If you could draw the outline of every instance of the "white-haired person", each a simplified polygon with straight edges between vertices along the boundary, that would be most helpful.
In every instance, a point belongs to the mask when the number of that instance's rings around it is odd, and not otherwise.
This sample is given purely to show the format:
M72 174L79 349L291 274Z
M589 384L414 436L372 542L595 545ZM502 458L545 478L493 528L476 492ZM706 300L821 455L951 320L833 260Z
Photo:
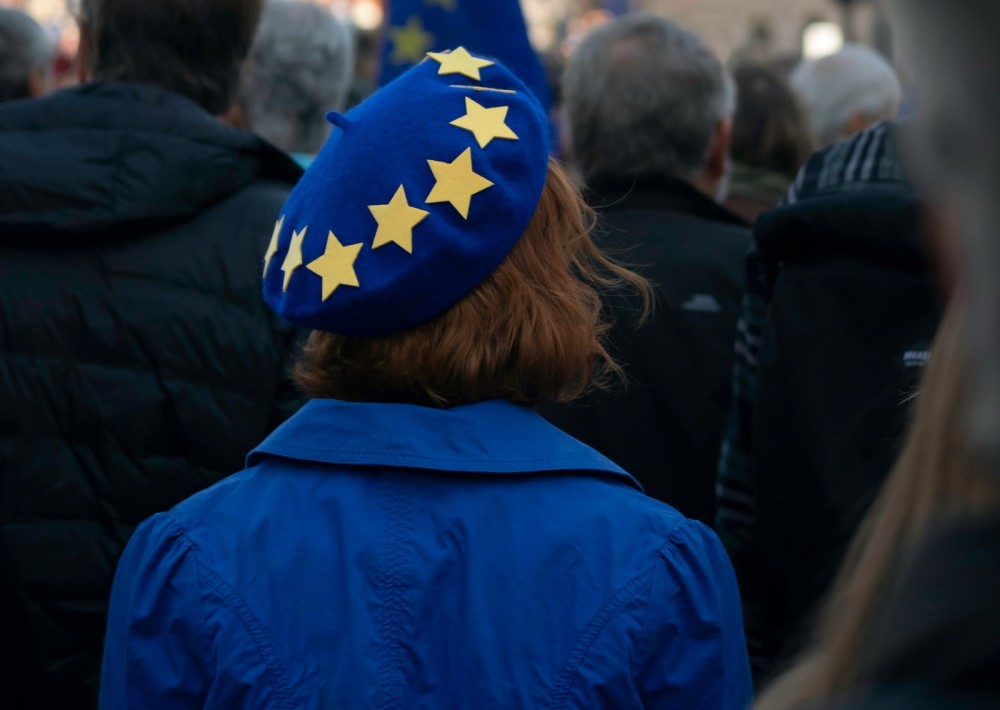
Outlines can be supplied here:
M325 110L343 110L353 74L355 52L351 28L326 9L314 3L297 0L270 0L265 6L240 92L239 103L245 127L290 154L302 167L307 167L330 133L330 126L324 118Z
M54 66L55 48L45 31L33 18L19 9L0 7L0 102L39 96L55 89Z
M808 107L816 140L821 147L833 144L884 120L897 116L902 99L902 90L896 72L886 59L873 49L862 45L848 44L834 54L800 63L790 77L790 82Z

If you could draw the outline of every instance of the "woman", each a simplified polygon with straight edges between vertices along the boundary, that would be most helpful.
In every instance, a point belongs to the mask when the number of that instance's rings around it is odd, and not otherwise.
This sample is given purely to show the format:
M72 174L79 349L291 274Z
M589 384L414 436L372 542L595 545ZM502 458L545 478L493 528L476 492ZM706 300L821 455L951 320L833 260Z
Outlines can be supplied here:
M733 76L736 85L737 105L733 123L731 154L733 165L730 190L726 206L753 224L761 213L777 206L799 171L815 148L806 112L799 98L781 75L765 65L744 64L734 69Z
M521 83L503 67L459 49L430 57L344 116L332 115L338 129L286 203L265 259L264 298L282 317L314 330L294 375L313 400L248 456L248 468L141 526L121 560L111 603L102 690L103 707L667 707L744 708L751 698L737 592L727 557L712 532L644 495L627 472L547 424L527 407L542 396L571 397L618 368L601 344L600 302L594 286L627 282L646 293L649 286L596 251L587 232L585 206L563 170L549 159L546 115Z
M755 707L764 710L806 707L848 691L858 681L869 631L877 622L876 611L896 577L904 552L922 538L931 524L948 516L965 516L997 508L1000 492L990 476L983 475L963 434L962 415L966 384L960 307L952 303L934 341L933 353L925 372L905 446L881 492L852 543L823 612L811 646L765 692Z

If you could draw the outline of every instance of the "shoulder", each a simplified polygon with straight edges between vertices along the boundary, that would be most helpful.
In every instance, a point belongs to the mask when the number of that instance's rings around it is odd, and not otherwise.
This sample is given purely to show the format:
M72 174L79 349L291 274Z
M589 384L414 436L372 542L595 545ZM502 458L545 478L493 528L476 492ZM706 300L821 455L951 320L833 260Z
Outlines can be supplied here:
M637 525L657 530L657 544L653 547L639 535L636 544L644 551L631 576L617 576L613 591L580 637L587 651L573 656L572 676L583 681L561 685L562 694L574 697L580 706L598 706L599 701L588 694L600 684L610 687L615 695L640 698L644 708L709 707L741 710L749 704L752 695L737 585L728 557L714 533L702 524L681 518L678 514L650 508L641 510ZM621 661L623 656L631 660L626 666Z
M230 231L234 228L240 232L252 231L258 238L254 242L262 241L266 244L271 235L272 228L293 185L284 181L265 178L258 178L237 189L218 202L205 208L202 215L211 219L223 219L230 223Z
M101 682L101 707L121 707L147 704L150 698L172 698L171 707L204 707L208 704L229 707L290 707L291 690L259 618L237 589L213 565L206 565L197 541L174 512L156 514L139 527L126 549L117 570L110 601Z
M610 563L613 578L622 579L645 575L649 585L658 577L661 585L668 579L681 586L689 576L686 571L696 567L711 570L711 574L729 575L731 571L728 559L714 531L699 522L685 518L682 514L667 504L625 486L599 486L581 481L576 490L566 492L577 501L567 514L579 520L579 537L582 544L589 544L593 550L602 550L607 545L617 547L615 552L609 551L606 557L596 554L594 559L603 559Z
M0 106L0 129L6 131L19 129L30 130L41 130L58 127L60 113L63 120L62 125L66 126L66 121L70 121L72 126L79 123L79 116L73 111L89 105L86 96L82 96L79 86L36 98L29 98L6 102Z
M280 475L261 477L259 467L254 467L234 473L182 501L169 511L169 518L177 528L187 535L193 534L198 535L203 531L213 529L225 529L232 525L234 530L241 529L234 523L247 520L249 516L240 512L241 507L247 514L246 505L256 509L275 502L267 498L273 493L271 482L287 483L287 476Z

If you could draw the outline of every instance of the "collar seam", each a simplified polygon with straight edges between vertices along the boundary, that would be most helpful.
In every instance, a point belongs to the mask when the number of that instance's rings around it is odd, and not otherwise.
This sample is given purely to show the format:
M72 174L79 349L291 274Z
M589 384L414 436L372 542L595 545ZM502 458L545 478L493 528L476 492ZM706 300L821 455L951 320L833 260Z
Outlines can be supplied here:
M341 462L347 459L351 459L350 463L358 463L362 460L374 463L386 463L394 461L418 461L435 462L473 466L480 463L479 470L491 470L482 468L480 460L466 458L449 458L408 453L386 454L368 450L358 451L340 451L333 449L320 449L287 444L257 447L251 454L269 454L279 456L288 456L296 452L322 456L324 461ZM624 473L621 469L610 462L600 460L595 457L562 457L564 458L491 460L490 464L499 464L511 466L521 466L547 464L573 465L573 469L580 469L582 464L600 465L602 470Z

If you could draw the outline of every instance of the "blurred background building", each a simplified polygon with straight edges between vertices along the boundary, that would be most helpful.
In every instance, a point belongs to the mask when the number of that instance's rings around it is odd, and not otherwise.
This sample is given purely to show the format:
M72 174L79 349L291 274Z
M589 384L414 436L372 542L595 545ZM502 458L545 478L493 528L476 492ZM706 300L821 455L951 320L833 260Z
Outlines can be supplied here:
M586 28L613 15L632 10L642 10L666 16L693 30L705 38L724 60L744 57L767 60L783 57L813 56L834 52L845 39L874 45L884 54L888 53L887 38L872 0L521 0L533 44L542 52L570 50ZM0 5L24 8L58 38L64 52L73 52L77 41L73 14L75 0L0 0ZM384 20L389 0L314 0L328 6L341 17L349 17L361 32L378 33ZM490 0L447 0L457 2L486 2ZM444 0L425 0L431 6Z
M844 39L872 43L878 41L876 29L877 19L872 0L713 0L606 0L600 2L588 0L524 0L525 11L530 15L537 30L561 14L572 24L573 19L594 11L619 12L630 8L662 15L678 22L704 37L725 60L736 53L751 52L764 59L803 52L803 42L811 42L810 53L834 51ZM535 39L540 42L548 38L539 34Z

